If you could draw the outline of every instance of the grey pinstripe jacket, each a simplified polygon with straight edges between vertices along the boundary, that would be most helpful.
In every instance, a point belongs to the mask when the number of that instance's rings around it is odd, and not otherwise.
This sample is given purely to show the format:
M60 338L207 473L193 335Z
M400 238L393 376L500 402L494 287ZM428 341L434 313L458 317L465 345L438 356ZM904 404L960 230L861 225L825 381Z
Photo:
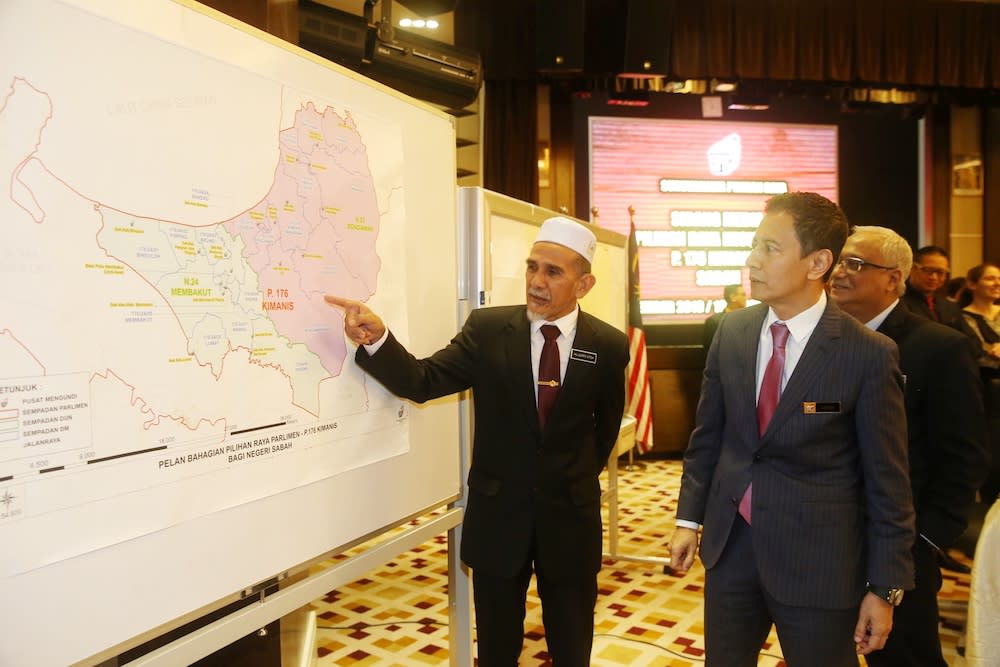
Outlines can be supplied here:
M908 473L906 420L897 348L891 339L869 330L829 302L786 385L767 431L759 437L756 413L756 363L759 334L769 308L762 304L731 313L723 321L708 355L695 427L685 454L678 518L704 524L700 553L705 568L711 568L720 558L737 514L737 503L748 483L753 482L753 543L762 584L771 595L788 605L843 609L858 605L868 583L906 588L913 587L913 569L910 551L914 538L914 515Z

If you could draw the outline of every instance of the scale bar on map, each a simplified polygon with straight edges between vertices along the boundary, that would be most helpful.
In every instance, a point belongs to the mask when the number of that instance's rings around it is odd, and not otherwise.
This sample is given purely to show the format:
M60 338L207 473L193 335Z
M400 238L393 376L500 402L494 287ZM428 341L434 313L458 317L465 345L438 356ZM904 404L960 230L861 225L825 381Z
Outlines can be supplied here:
M242 434L281 426L285 426L288 422L280 422L276 423L260 426L237 430L231 431L229 435L233 436Z
M122 453L106 457L92 459L87 461L88 465L131 456L162 450L167 448L165 445L131 452Z

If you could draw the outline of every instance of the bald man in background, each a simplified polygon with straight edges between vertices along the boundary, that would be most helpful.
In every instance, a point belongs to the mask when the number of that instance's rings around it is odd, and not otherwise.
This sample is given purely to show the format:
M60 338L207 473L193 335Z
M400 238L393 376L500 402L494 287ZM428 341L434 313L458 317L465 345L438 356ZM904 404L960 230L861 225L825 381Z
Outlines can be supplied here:
M894 613L893 629L884 648L867 656L870 667L946 667L940 643L937 595L942 583L937 554L951 546L965 530L969 511L988 466L985 414L977 364L964 336L953 329L914 314L900 300L906 289L905 276L911 275L912 252L902 236L887 228L858 226L848 239L830 282L830 296L834 303L866 326L893 339L899 348L901 371L904 375L910 476L916 515L917 538L912 547L915 569L915 588L908 592Z

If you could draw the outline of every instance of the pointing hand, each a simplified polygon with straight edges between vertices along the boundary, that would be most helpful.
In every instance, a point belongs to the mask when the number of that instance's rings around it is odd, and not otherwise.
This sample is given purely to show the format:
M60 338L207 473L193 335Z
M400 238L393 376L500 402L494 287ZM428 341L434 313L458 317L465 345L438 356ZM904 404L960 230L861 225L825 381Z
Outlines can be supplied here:
M385 327L383 322L374 312L361 302L331 295L325 295L325 301L330 305L344 310L344 330L348 338L357 344L370 344L379 340L385 332Z

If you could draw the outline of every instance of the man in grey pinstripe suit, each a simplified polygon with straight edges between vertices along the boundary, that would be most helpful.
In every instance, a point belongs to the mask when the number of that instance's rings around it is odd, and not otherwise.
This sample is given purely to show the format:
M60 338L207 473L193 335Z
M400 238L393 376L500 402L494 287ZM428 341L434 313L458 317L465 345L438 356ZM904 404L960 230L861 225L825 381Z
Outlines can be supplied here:
M848 234L846 217L837 205L816 193L788 193L770 198L747 261L753 297L764 303L727 315L709 351L695 427L686 450L676 529L669 545L674 569L682 574L692 566L701 528L700 556L706 569L705 604L706 661L709 667L753 666L773 622L786 660L790 667L857 667L857 656L882 648L891 629L893 606L913 583L914 514L908 475L906 420L896 346L887 338L869 330L828 301L824 288ZM784 356L773 416L758 418L757 399L774 348ZM772 349L772 323L784 331Z

